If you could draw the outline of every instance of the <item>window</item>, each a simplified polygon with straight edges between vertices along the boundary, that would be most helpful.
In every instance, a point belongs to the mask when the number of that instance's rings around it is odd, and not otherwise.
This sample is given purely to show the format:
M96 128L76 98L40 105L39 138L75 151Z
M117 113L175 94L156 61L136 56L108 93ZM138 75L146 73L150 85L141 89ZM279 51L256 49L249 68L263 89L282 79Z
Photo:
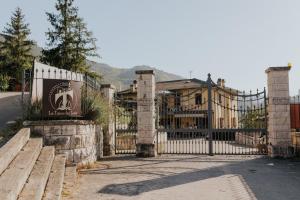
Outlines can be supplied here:
M162 105L162 110L167 111L168 107L168 98L164 96L163 95L162 102L163 102Z
M236 118L234 116L232 119L232 128L236 128L236 124L237 126L236 122Z
M219 103L222 103L222 96L223 95L219 94Z
M175 97L175 107L180 107L181 105L181 99L179 94L178 93Z
M195 94L195 104L197 105L201 105L202 103L202 94Z
M219 128L224 128L224 118L219 118Z

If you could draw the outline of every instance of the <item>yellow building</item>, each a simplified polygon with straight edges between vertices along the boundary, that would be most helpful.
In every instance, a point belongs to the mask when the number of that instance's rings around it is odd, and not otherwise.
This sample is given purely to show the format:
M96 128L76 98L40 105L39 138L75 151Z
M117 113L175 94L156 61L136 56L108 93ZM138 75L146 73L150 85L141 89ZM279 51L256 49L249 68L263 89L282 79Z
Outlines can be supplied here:
M158 123L159 128L187 129L188 128L207 129L208 121L208 92L207 83L208 82L193 78L195 79L185 79L170 81L156 82L156 91ZM238 120L238 115L237 90L226 87L224 79L218 79L217 84L212 86L212 128L222 128L227 129L237 128ZM129 89L116 93L119 98L130 100L136 100L136 82L134 82Z

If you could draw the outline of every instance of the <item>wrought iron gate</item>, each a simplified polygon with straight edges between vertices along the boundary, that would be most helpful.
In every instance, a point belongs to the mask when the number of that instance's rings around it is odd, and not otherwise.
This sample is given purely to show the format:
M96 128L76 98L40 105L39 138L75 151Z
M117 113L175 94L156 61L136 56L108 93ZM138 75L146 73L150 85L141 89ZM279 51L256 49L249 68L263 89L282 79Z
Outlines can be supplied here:
M158 91L156 105L157 113L157 150L159 154L206 154L210 155L217 154L266 154L267 150L266 146L267 142L267 108L266 93L265 88L262 92L257 91L248 93L243 92L226 87L224 85L216 84L212 81L209 74L207 81L202 83L199 87L178 90Z
M114 101L115 105L114 104L115 118L115 153L118 154L135 154L136 152L136 147L137 125L137 104L136 100L125 99L121 97L116 96Z

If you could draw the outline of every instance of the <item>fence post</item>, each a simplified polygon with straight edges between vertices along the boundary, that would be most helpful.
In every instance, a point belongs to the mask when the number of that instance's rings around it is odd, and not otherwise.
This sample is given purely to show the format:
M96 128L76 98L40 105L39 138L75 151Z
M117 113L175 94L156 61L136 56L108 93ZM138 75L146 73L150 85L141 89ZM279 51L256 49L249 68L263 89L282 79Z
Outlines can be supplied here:
M25 79L26 79L25 73L25 69L23 69L22 74L22 94L21 92L22 96L21 99L22 97L22 108L24 105L24 100L25 86L25 81L26 83Z
M109 84L102 84L100 90L103 97L104 97L108 104L109 108L109 113L107 127L103 127L103 155L106 156L111 156L115 154L115 116L114 118L115 113L113 111L113 105L115 89L116 89L113 85Z
M213 149L212 138L213 140L212 135L212 99L211 94L212 86L211 75L209 72L207 80L208 94L208 112L207 110L208 114L208 128L209 144L209 155L212 156L213 156Z
M289 149L291 145L291 138L290 115L290 108L289 85L289 78L288 74L291 67L271 67L266 70L268 80L268 98L269 102L268 109L268 134L269 132L268 154L272 157L288 157L291 153Z
M136 155L142 157L152 157L156 156L157 152L155 147L156 139L155 116L155 76L153 70L141 70L136 72L137 78L137 119L138 117L137 123L137 127L138 131L137 136Z

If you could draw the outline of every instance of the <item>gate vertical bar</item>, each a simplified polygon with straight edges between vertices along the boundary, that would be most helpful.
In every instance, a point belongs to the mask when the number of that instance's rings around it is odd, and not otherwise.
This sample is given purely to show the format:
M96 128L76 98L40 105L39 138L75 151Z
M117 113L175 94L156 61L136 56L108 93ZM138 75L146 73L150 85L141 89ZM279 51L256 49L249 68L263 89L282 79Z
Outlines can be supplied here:
M209 72L207 81L208 93L208 112L207 110L208 114L208 127L209 143L209 155L212 156L213 154L212 133L212 99L211 95L212 85L211 79L211 75Z
M265 132L266 140L265 144L268 144L268 127L267 112L267 98L266 93L266 89L264 86L264 110L265 124L265 128L264 126Z
M114 132L115 130L114 135L115 144L114 147L114 153L117 154L117 144L118 146L117 141L118 143L117 138L117 122L118 124L117 119L117 115L120 113L117 113L118 109L117 109L115 101L116 101L116 92L114 95L114 103L113 107L114 117Z

